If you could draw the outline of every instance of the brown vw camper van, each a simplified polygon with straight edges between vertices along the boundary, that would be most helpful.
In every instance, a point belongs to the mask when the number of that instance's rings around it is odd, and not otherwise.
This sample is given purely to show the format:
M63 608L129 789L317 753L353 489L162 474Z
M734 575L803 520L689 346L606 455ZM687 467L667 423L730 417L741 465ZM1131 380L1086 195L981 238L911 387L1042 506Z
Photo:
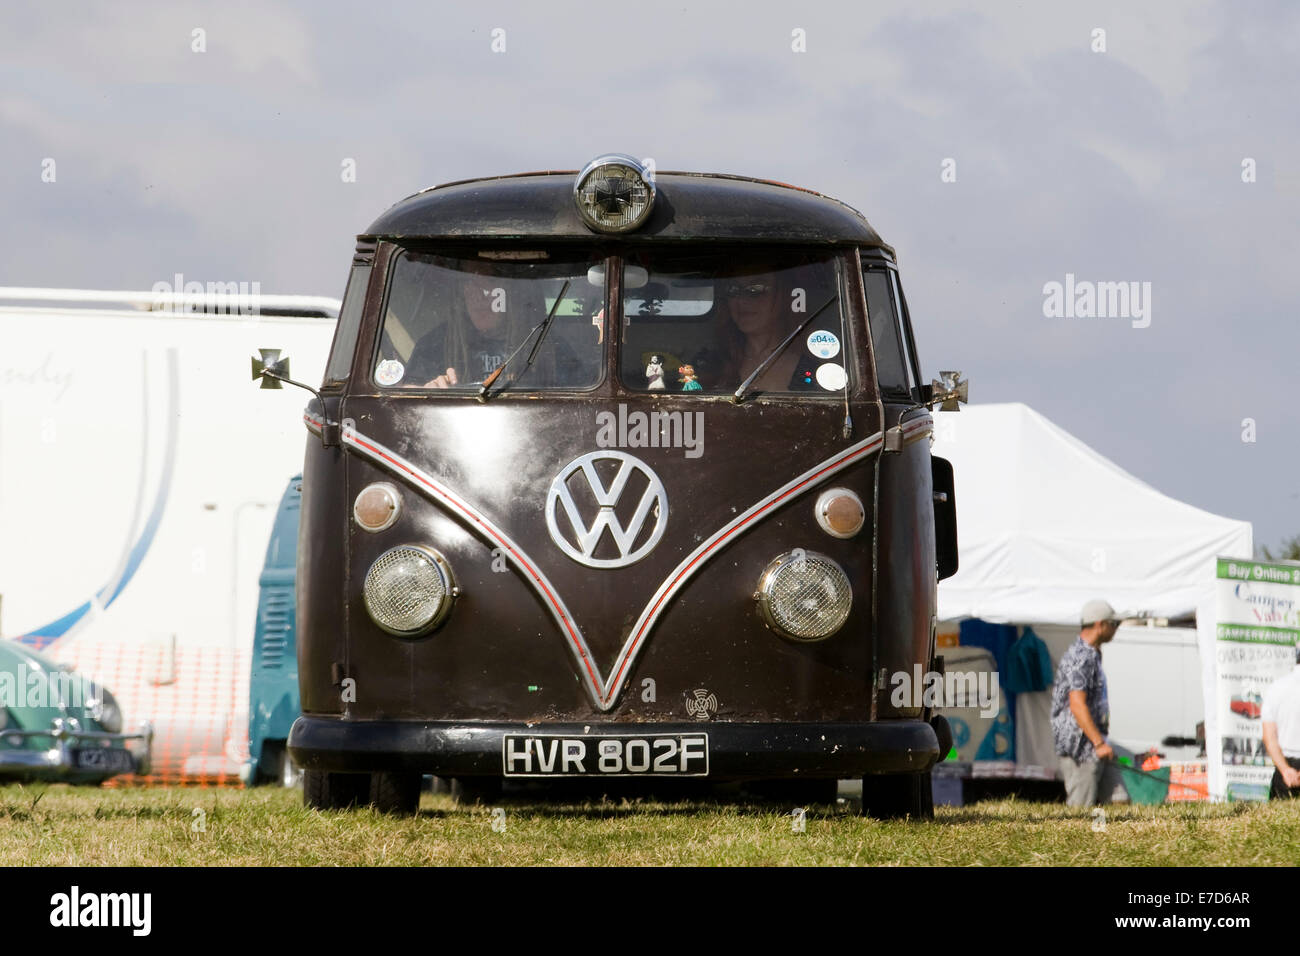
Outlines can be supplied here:
M458 182L425 190L391 207L359 238L326 375L303 417L308 431L296 581L301 715L287 744L305 774L305 802L320 809L368 802L395 813L415 810L423 773L452 779L462 793L491 792L513 779L582 778L613 780L795 781L825 795L839 778L862 778L866 813L929 816L929 769L951 744L946 724L922 706L891 706L890 674L935 668L936 581L957 567L952 468L930 454L931 406L965 397L957 377L923 386L893 251L852 207L802 188L734 176L659 171L625 155L604 155L579 172L545 172ZM266 385L289 380L287 363L268 353L254 368Z

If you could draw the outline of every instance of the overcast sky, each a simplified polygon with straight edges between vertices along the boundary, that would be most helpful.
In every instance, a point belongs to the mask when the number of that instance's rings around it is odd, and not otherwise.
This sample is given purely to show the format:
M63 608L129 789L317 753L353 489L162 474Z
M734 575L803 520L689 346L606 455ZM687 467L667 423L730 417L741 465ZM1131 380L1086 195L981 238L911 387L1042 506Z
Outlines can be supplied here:
M424 186L467 177L550 168L571 169L608 150L654 158L658 168L740 173L812 187L858 207L898 253L925 374L956 367L969 375L974 401L1024 401L1144 481L1197 507L1253 522L1257 544L1300 533L1300 404L1295 397L1300 217L1300 6L1284 3L706 3L668 4L118 3L8 6L0 15L0 285L144 289L179 272L198 281L260 281L262 291L341 295L354 238L390 204ZM1151 283L1150 318L1044 316L1044 284L1075 280ZM56 182L42 182L44 159L55 159ZM1243 442L1243 419L1254 419L1255 442ZM355 183L340 176L344 160L355 161ZM946 159L955 161L956 181L942 181ZM1256 181L1242 182L1248 158Z

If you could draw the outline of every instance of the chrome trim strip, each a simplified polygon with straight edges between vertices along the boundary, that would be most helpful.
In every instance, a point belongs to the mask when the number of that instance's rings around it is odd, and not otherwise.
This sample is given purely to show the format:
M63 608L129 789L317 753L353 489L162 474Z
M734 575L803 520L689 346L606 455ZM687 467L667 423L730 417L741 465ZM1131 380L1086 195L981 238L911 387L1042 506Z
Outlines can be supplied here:
M933 433L933 418L928 413L901 424L905 445Z
M379 443L359 434L354 429L344 428L342 438L344 446L355 450L397 476L406 480L446 508L468 520L474 528L503 549L542 598L560 629L567 637L590 693L602 710L608 709L598 671L584 637L556 589L536 564L518 544L480 511L461 499L426 472Z
M754 520L770 509L805 492L814 486L840 472L879 449L883 443L883 434L877 432L808 470L754 504L714 533L685 558L660 586L637 620L617 661L614 672L606 686L606 693L611 694L625 671L629 670L640 650L643 640L662 614L670 600L698 570L735 536L745 531Z
M881 449L884 434L878 432L831 456L762 498L718 530L691 552L660 585L641 613L615 662L610 678L603 680L583 635L556 589L522 548L486 516L427 473L378 442L345 427L342 438L344 445L422 491L436 502L469 520L471 527L502 548L540 596L569 642L587 687L599 711L610 711L618 700L620 681L639 655L648 634L674 596L701 567L770 510L788 502ZM310 426L313 417L304 415Z

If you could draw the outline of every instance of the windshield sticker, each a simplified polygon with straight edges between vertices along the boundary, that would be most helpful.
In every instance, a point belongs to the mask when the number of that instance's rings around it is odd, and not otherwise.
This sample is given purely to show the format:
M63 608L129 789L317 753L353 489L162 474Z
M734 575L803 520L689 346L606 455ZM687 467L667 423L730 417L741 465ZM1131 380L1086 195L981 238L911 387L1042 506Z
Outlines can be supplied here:
M816 378L819 385L823 388L830 391L836 391L844 388L847 381L847 377L844 367L836 363L827 363L820 366L816 372Z
M393 359L379 362L375 371L375 380L380 386L389 387L398 384L404 376L405 368L400 361Z
M807 348L815 356L823 360L832 358L840 353L840 342L838 338L833 332L825 330L816 330L810 334L807 340Z

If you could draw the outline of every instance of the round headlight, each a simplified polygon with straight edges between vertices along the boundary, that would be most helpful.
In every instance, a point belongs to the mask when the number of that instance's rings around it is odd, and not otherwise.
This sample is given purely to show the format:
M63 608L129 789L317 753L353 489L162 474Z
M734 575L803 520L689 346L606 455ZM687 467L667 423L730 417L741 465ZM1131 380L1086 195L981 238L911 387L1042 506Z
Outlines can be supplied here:
M120 708L113 695L105 688L97 684L92 685L90 700L86 702L89 715L94 720L108 733L122 733L122 716Z
M444 558L432 549L415 546L401 546L385 552L376 559L367 573L364 584L364 601L367 611L376 624L388 633L401 637L416 637L428 632L441 623L450 610L456 590L450 568Z
M824 639L838 631L847 619L852 603L852 590L847 575L832 559L818 553L797 549L776 558L766 569L760 579L757 597L760 612L766 625L784 636L801 641L816 641Z
M854 491L838 487L823 492L818 498L815 505L815 513L819 526L827 533L838 538L849 538L855 536L862 528L865 522L865 510L861 500Z
M629 156L618 154L610 154L595 159L584 168L575 182L574 195L580 216L589 227L602 232L613 233L627 232L640 226L649 214L655 198L655 186L653 180L639 161Z
M354 517L360 527L368 531L376 532L388 529L397 519L401 509L401 497L396 487L386 482L377 482L367 486L358 495L354 503Z

